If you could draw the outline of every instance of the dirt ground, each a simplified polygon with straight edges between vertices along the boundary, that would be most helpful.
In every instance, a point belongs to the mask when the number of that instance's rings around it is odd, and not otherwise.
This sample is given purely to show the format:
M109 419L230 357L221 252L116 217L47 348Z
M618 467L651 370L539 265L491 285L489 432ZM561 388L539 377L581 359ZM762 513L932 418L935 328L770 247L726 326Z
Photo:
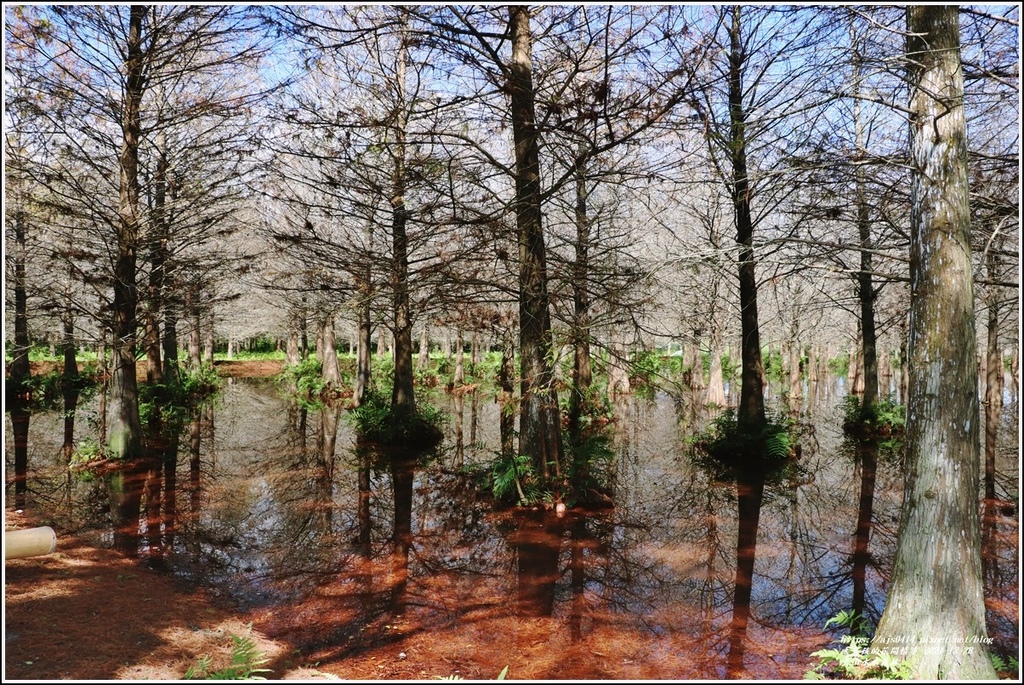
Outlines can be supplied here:
M5 561L5 617L4 680L132 680L181 679L203 654L211 657L214 669L229 665L233 635L250 637L269 659L267 676L277 679L328 679L330 675L295 663L286 646L263 636L241 616L220 605L206 593L188 590L172 579L108 549L98 549L79 538L59 534L56 553ZM5 511L5 531L35 527L30 517L9 509Z

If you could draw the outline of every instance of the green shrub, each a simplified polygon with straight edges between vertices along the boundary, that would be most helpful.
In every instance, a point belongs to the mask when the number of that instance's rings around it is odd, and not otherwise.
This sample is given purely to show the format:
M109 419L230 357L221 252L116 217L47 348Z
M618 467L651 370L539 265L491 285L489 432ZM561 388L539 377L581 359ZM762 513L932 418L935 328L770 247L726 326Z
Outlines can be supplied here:
M781 353L773 350L769 349L767 354L763 354L763 361L765 378L774 383L781 383L785 375Z
M425 401L418 401L416 412L394 412L390 400L390 392L386 395L374 389L368 392L361 405L349 411L348 418L354 423L356 430L363 439L381 446L389 446L428 451L437 446L443 438L443 426L447 416L443 411Z
M49 361L58 361L57 351L51 352L51 348L47 345L33 344L29 350L28 355L30 362Z
M846 376L849 371L850 358L848 353L842 353L828 360L827 366L830 373L837 376Z
M582 404L575 435L569 435L566 444L567 456L565 500L570 507L575 503L589 501L595 492L600 493L609 489L613 474L612 470L616 457L611 426L615 419L606 394L594 392L593 386L591 392ZM563 409L563 417L567 414L568 406ZM563 401L568 405L568 397Z
M810 654L818 659L818 663L804 674L804 678L810 680L837 679L871 680L905 680L910 678L912 674L909 662L900 659L892 652L872 652L869 647L870 639L867 635L867 622L855 611L842 611L824 624L826 630L832 625L842 628L850 628L850 634L842 636L839 641L844 646L839 649L832 648L820 650Z
M210 364L205 364L193 371L182 369L170 379L156 384L143 384L139 386L139 409L141 422L145 425L158 416L153 413L158 411L160 420L166 423L180 423L193 416L196 410L207 402L219 392L222 385L222 380Z
M393 357L390 355L382 357L374 354L371 359L371 377L374 388L380 393L390 395L393 382L395 365Z
M296 364L286 366L276 378L277 382L293 389L298 399L306 405L314 407L319 406L323 392L325 388L322 376L322 363L313 354Z
M844 432L848 435L867 439L888 438L901 438L906 428L906 414L904 406L896 402L893 396L878 399L874 404L864 407L858 395L850 394L844 398L842 407Z
M69 468L75 475L76 479L82 482L91 482L96 478L92 468L104 460L105 456L104 450L97 440L88 437L77 445L70 458Z
M34 411L58 411L62 409L64 400L63 395L67 382L64 377L62 368L57 368L49 372L41 374L32 374L23 381L22 390L30 393L31 399L29 408ZM95 364L85 364L70 380L71 389L79 393L79 403L87 401L100 386L100 379ZM20 390L9 383L6 388L9 403L12 394Z
M662 363L660 354L656 351L651 350L649 351L637 351L633 356L630 366L629 374L631 384L649 386L654 385L662 369Z
M693 437L691 455L697 465L710 471L716 479L729 480L735 478L738 471L748 471L752 468L760 469L765 474L780 474L783 467L790 463L795 444L795 421L788 417L769 414L763 428L753 431L739 423L734 407L729 408L716 417L705 430Z

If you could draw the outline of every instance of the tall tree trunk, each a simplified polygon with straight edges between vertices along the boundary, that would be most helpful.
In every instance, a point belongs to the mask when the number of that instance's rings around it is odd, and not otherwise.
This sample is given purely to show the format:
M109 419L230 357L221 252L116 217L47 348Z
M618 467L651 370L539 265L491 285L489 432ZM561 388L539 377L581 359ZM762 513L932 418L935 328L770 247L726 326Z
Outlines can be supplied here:
M514 379L515 375L514 360L515 353L513 337L511 331L504 331L502 337L502 353L501 362L498 372L499 398L499 426L501 454L504 459L513 458L514 440Z
M464 337L462 329L460 327L456 333L455 367L453 377L453 384L457 386L465 385L464 343Z
M901 401L905 406L908 400L909 378L908 356L907 336L903 335L900 346L900 371L899 390Z
M911 93L911 266L910 379L906 444L907 476L890 591L872 644L877 650L907 639L915 679L995 680L996 675L988 656L981 554L981 532L978 500L980 459L977 344L975 334L966 136L957 6L922 5L907 7L907 47Z
M301 304L299 310L298 320L299 342L299 348L301 360L307 360L309 352L308 329L308 321L307 300L305 294L300 297Z
M357 326L357 347L356 370L354 385L353 404L359 406L365 402L367 394L370 390L372 362L372 350L371 345L372 327L368 297L359 304Z
M801 346L799 340L800 333L798 312L799 308L799 302L793 310L789 336L786 345L787 354L788 390L788 398L791 411L798 412L802 401L802 379L800 363L801 359Z
M15 227L14 282L13 286L15 306L14 319L14 346L8 381L5 388L5 402L11 417L15 464L14 491L16 508L25 508L27 498L28 436L30 417L29 405L31 398L31 391L28 385L31 373L29 360L28 305L26 283L26 268L27 238L25 212L19 209L15 214L13 223Z
M853 60L853 112L855 132L855 201L860 253L860 269L857 276L860 311L861 352L863 393L861 399L862 416L870 416L877 401L878 389L878 373L876 345L875 310L875 294L872 272L872 238L870 208L867 196L867 171L864 163L868 158L864 123L861 116L861 102L859 90L861 79L861 63L860 46L854 37Z
M1012 402L1016 404L1019 400L1019 348L1015 344L1010 359L1010 382Z
M847 385L849 393L860 395L863 391L863 360L861 354L861 348L859 342L862 339L860 321L858 319L857 326L857 332L850 340L848 359Z
M812 345L808 347L808 360L807 364L808 374L808 381L811 393L814 394L814 385L817 384L820 378L819 367L819 352L816 346Z
M188 367L193 371L198 370L202 364L202 337L200 312L197 304L193 302L189 309L191 324L188 339Z
M329 315L324 319L322 337L322 378L326 386L338 389L341 385L341 375L335 343L334 320L333 315Z
M479 338L479 331L473 330L471 334L470 347L469 375L476 376L481 358L481 346Z
M322 319L317 325L316 330L314 347L316 360L322 364L324 360L324 342L323 338L325 333L325 328L326 320Z
M64 463L70 467L71 461L74 451L74 432L76 411L79 397L78 378L78 373L74 335L74 321L70 293L66 297L63 321L63 331L64 335L63 346L62 396L64 404L64 424L62 452ZM68 506L71 504L70 492L71 478L68 482Z
M985 461L984 480L985 498L991 500L995 498L995 461L999 422L1002 406L1003 365L999 340L999 316L1000 312L999 295L998 291L993 291L988 298L985 393L985 433L984 456ZM986 265L989 277L997 277L999 270L999 259L997 245L993 245L987 254Z
M417 363L417 370L422 372L428 368L429 362L429 347L428 328L425 323L421 330Z
M453 402L454 444L454 454L452 466L457 469L461 469L464 463L465 442L464 441L464 405L465 393L461 392L454 392L452 398Z
M203 363L212 366L213 362L215 337L214 326L214 316L211 308L209 318L209 323L204 333L203 341Z
M141 488L133 462L142 458L142 432L139 414L136 368L137 301L136 266L140 221L139 149L141 129L141 104L145 85L143 44L143 26L149 7L134 4L130 9L124 66L125 80L122 115L122 144L119 161L120 173L119 217L116 233L113 297L113 365L110 400L113 412L108 424L107 457L125 464L122 469L107 478L114 535L114 548L130 554L137 551L138 518L141 501Z
M589 403L592 380L590 341L591 334L589 280L590 276L589 249L591 238L591 222L588 212L588 193L586 179L586 158L582 154L579 159L575 188L576 195L575 212L576 237L575 246L575 259L573 263L573 283L574 325L572 330L573 348L573 371L568 414L568 427L571 442L578 443L580 437L580 423L582 415Z
M392 269L394 356L394 373L391 403L393 412L410 414L416 411L414 388L413 352L412 332L413 326L410 302L409 264L407 226L409 214L406 202L406 140L408 121L408 109L406 88L407 34L407 13L399 7L401 15L400 42L395 82L396 92L396 105L394 115L394 133L391 206L392 212Z
M509 7L509 28L512 50L508 71L508 85L511 103L511 118L515 147L516 215L519 243L520 364L521 370L520 425L520 453L531 456L536 473L548 483L560 474L562 447L557 396L552 383L551 348L552 342L546 267L546 256L542 223L539 151L539 134L536 126L532 69L532 38L530 24L530 9L526 6L514 5Z
M703 365L701 345L701 336L699 332L694 335L694 344L690 345L685 345L681 351L683 353L682 360L687 369L689 388L696 394L705 391L705 384L703 374Z
M731 186L738 245L739 294L741 313L741 390L737 418L748 430L757 431L766 424L764 402L764 369L761 349L757 303L757 288L753 244L753 226L750 204L750 191L747 167L746 136L746 115L743 99L743 75L745 58L741 33L741 7L735 4L732 9L732 19L730 27L729 84L731 162L733 176Z
M287 366L295 366L300 363L299 340L299 334L297 329L292 329L289 334L289 337L286 344L286 351L285 353Z
M98 390L97 411L97 441L99 445L106 445L107 421L107 410L109 379L105 341L107 333L107 329L101 325L99 329L99 342L97 346L97 372L100 382Z
M618 340L614 340L609 346L608 380L607 391L609 401L614 404L619 399L631 393L628 366L628 351L626 345Z
M171 383L177 380L179 373L177 322L177 313L173 305L165 300L164 309L164 333L162 339L163 357L162 361L163 365L162 375L165 382Z
M863 411L870 411L877 401L878 393L878 366L876 346L875 311L875 296L872 273L871 237L870 220L868 214L869 208L864 194L862 177L866 171L860 166L857 170L858 179L857 202L858 224L861 252L861 264L858 276L858 292L860 304L861 349L859 359L862 370L858 385L862 385L863 389L861 404Z
M140 191L138 174L141 119L140 109L144 85L142 41L143 25L148 7L137 5L131 7L127 48L124 67L127 78L123 106L122 131L122 147L120 155L120 182L119 221L117 225L113 307L114 323L111 398L113 418L108 428L108 456L120 460L136 458L141 454L141 428L139 419L136 377L136 331L137 321L136 258L139 236L140 210Z
M880 349L877 354L878 382L878 388L879 396L884 398L891 394L892 372L890 357L885 349Z
M726 403L722 365L721 361L722 349L721 329L716 322L712 322L710 329L709 352L710 357L709 376L705 397L705 405L724 407Z
M155 151L157 156L154 183L153 210L153 228L155 233L150 241L151 247L149 255L150 271L144 310L145 332L145 344L147 360L147 384L157 384L162 382L163 369L161 354L160 316L165 307L166 272L168 256L169 220L167 209L167 188L168 164L166 150L166 137L162 131L156 136Z

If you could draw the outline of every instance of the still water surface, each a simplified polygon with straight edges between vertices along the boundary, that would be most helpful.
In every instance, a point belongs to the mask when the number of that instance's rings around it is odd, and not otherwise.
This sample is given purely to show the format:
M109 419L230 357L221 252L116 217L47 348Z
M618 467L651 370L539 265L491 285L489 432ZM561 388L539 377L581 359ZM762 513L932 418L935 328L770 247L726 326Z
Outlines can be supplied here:
M389 645L412 661L416 650L432 650L464 677L493 678L504 664L516 664L509 677L559 679L654 679L799 678L811 663L809 654L839 635L821 628L838 611L855 607L874 625L882 612L895 544L903 485L899 459L891 449L845 444L839 427L841 388L820 389L813 407L802 411L799 468L777 482L718 482L690 462L686 441L707 419L692 403L660 394L653 399L633 398L616 407L615 509L591 514L493 511L466 474L467 467L494 459L499 447L497 402L485 390L454 397L440 393L433 399L451 412L446 440L431 463L363 471L352 428L339 409L302 409L265 380L232 379L215 405L185 429L160 523L142 527L142 556L182 578L207 587L259 617L266 630L325 663ZM1001 654L1014 655L1018 650L1017 507L987 519L985 538L989 632ZM36 491L45 490L45 466L59 456L58 417L35 416L30 427L30 463ZM1015 505L1018 500L1016 405L1004 410L996 495ZM102 487L78 483L69 492L77 510L102 512ZM100 525L95 534L108 543L111 533Z

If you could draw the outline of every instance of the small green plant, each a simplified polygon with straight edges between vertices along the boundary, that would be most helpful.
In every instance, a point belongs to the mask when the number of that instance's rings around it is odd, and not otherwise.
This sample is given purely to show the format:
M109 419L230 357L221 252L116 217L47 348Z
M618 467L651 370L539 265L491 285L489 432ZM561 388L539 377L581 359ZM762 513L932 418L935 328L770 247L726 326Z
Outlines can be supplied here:
M992 653L989 656L994 669L1002 679L1019 680L1019 660L1013 656L1005 659L996 654Z
M88 438L83 440L77 445L70 458L68 467L78 482L89 483L95 481L96 468L104 463L105 455L103 447L94 439Z
M455 674L445 676L434 676L434 679L439 680L463 680L462 676ZM499 674L496 678L496 680L505 680L509 669L509 665L506 665Z
M270 660L258 648L251 637L231 634L232 650L230 662L228 666L218 669L213 669L213 659L208 655L203 655L198 658L196 664L188 668L184 676L186 680L204 679L209 680L266 680L258 673L269 673L270 669L260 668Z
M828 629L832 625L850 630L850 634L842 636L839 641L844 647L819 650L810 655L818 659L818 663L804 674L804 678L809 680L838 679L866 680L870 679L893 680L905 680L911 678L912 674L909 662L901 659L891 652L874 652L870 650L870 639L867 635L868 627L866 620L853 610L840 612L825 623L824 628Z
M563 494L568 505L593 500L596 493L605 493L609 491L614 474L614 465L617 455L614 445L612 426L615 416L605 394L596 392L592 390L581 400L575 427L566 420L567 433L566 448L567 456L566 477L567 489ZM563 416L567 416L570 410L568 397L564 400ZM608 499L598 495L599 501Z
M868 632L869 623L860 613L852 610L842 610L836 615L827 620L824 626L826 630L833 625L839 628L846 628L850 630L851 635L866 636Z
M499 457L492 466L492 492L497 500L509 502L514 501L520 505L524 506L536 503L543 500L546 494L541 488L530 455L516 455L509 457Z

